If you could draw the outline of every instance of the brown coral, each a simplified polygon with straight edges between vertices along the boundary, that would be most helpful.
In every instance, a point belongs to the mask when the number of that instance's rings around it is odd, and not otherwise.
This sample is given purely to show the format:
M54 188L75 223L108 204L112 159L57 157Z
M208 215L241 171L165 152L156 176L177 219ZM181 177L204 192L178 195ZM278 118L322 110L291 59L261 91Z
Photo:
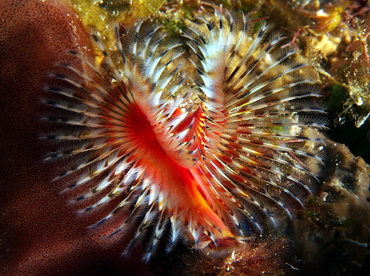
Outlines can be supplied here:
M89 39L67 2L57 1L17 0L1 0L0 5L0 91L1 95L0 106L1 151L0 160L1 175L0 180L0 208L1 212L0 233L0 248L1 254L0 275L97 275L102 267L109 266L112 255L117 266L110 266L110 270L130 271L130 267L119 259L119 252L113 249L111 253L106 253L104 247L93 240L85 238L85 227L67 207L63 198L57 195L55 188L50 182L50 172L54 169L40 162L46 150L38 141L38 137L43 127L37 119L40 115L38 111L40 96L45 81L44 77L55 61L66 61L80 68L80 60L65 56L66 49L80 49L84 54L89 54ZM147 272L141 270L141 276Z

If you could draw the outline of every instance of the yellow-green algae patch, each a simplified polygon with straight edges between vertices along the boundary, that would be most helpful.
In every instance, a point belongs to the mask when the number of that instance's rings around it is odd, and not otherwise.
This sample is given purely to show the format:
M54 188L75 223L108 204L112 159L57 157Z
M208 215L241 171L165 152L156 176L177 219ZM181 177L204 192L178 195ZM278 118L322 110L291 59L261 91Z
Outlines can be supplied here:
M110 27L114 22L119 22L124 25L130 25L138 19L149 16L159 10L165 1L166 0L70 0L74 8L79 15L85 27L89 28L93 28L97 31L100 32L102 37L105 37L107 42L115 40L113 28ZM112 45L108 45L108 47Z

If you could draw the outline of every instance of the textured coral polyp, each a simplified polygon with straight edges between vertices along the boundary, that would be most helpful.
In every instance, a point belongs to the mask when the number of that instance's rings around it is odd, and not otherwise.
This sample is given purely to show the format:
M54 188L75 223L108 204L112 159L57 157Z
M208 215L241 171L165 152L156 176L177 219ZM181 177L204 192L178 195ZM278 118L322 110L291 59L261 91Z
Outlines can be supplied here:
M241 244L239 248L230 252L227 257L221 258L214 252L208 256L197 260L195 254L184 259L185 262L189 264L184 275L217 275L221 276L232 275L248 276L267 275L291 275L294 268L294 259L288 256L289 246L289 242L283 238L278 239L269 237L262 241L249 241L243 244Z

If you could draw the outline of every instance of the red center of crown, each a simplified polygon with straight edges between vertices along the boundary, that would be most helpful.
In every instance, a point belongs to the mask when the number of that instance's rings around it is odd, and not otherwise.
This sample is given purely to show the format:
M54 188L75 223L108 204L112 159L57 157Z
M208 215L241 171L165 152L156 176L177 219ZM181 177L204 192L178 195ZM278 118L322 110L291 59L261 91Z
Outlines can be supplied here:
M124 124L125 129L128 128L128 139L131 143L135 153L136 150L153 151L164 151L158 140L152 126L144 113L141 109L137 104L133 104L130 108L128 114L126 114L126 118L127 123Z
M207 229L218 228L212 231L218 233L219 237L226 237L230 235L229 228L212 209L210 203L207 199L213 196L207 188L210 185L197 168L187 168L183 166L181 156L177 158L169 154L168 149L164 148L166 144L158 140L158 135L154 132L153 127L138 104L133 104L122 119L122 122L126 138L126 142L130 149L130 160L137 160L136 164L146 171L145 173L151 180L152 185L159 185L161 190L167 199L166 206L169 213L176 212L181 212L185 216L182 218L184 222L191 220L195 222L195 225L202 225ZM187 118L185 124L187 125L191 122L199 124L199 112L193 113L194 120ZM194 132L190 135L196 135Z
M137 108L136 116L136 120L132 123L136 124L135 123L137 124L138 132L144 144L145 144L151 148L153 148L159 150L163 150L158 140L154 131L153 132L153 128L143 112L142 112L140 108Z

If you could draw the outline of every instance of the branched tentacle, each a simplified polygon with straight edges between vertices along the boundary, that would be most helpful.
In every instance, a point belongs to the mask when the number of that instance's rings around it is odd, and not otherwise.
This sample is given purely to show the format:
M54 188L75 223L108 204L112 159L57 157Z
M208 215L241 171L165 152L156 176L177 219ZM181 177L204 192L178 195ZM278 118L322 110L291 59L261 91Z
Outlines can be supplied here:
M255 25L247 15L209 5L213 11L202 10L193 21L186 22L187 31L182 35L188 46L173 40L158 25L141 20L121 37L118 26L115 27L117 43L115 49L107 49L99 33L93 31L92 36L103 59L99 66L73 51L69 53L81 59L84 71L62 63L56 66L56 73L49 74L54 83L45 88L47 95L42 101L49 109L42 120L55 126L41 138L50 142L53 149L44 160L58 163L59 172L53 181L65 184L63 192L69 195L79 212L85 215L100 214L99 220L89 228L98 230L104 226L111 236L123 233L129 242L122 254L129 254L139 243L145 243L143 260L149 261L162 241L169 253L180 239L192 248L208 250L241 242L251 236L277 231L288 220L294 219L297 210L306 208L308 196L314 192L318 185L321 168L324 164L324 142L315 129L326 129L325 112L318 103L321 96L318 86L318 77L314 69L292 48L281 48L282 36L275 32L266 24Z

